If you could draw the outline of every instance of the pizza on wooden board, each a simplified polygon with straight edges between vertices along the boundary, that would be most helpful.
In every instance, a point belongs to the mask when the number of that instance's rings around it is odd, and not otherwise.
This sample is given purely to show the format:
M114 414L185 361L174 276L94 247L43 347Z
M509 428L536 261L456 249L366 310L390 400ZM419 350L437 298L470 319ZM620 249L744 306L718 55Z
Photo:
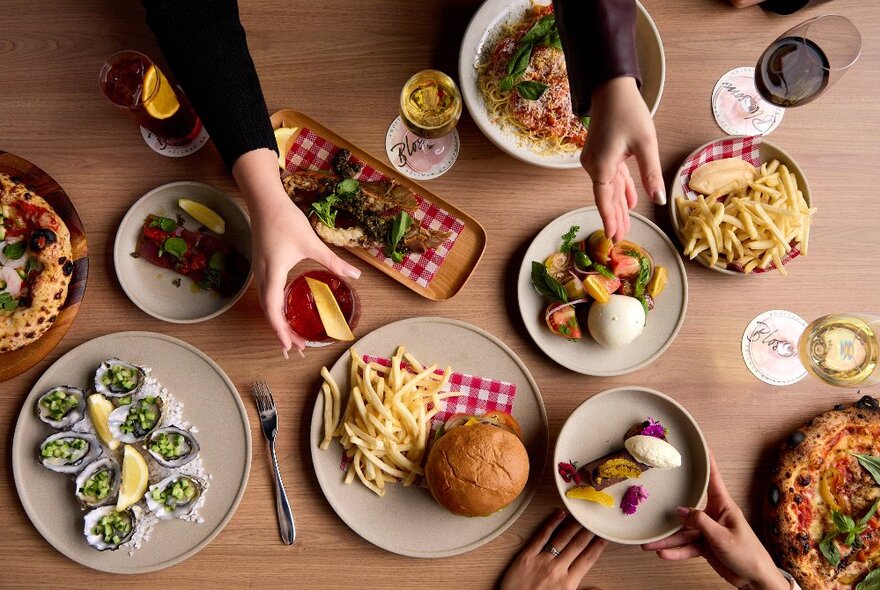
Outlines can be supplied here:
M0 353L16 350L37 340L51 327L66 299L73 268L70 234L64 222L46 201L6 174L0 174Z
M880 403L868 395L849 407L839 405L815 418L791 434L783 446L778 463L773 471L770 498L769 540L781 568L791 573L804 590L874 589L880 587L880 515L877 511L880 500Z

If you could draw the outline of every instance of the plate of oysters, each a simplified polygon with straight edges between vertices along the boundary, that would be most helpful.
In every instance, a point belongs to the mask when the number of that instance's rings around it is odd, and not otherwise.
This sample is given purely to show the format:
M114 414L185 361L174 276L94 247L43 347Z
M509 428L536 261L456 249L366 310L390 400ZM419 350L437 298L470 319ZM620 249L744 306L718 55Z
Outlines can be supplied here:
M171 566L195 554L219 534L236 509L246 486L251 458L250 434L245 409L233 384L216 363L189 344L167 336L145 332L126 332L103 336L79 346L60 358L40 377L25 400L15 428L12 451L14 481L24 509L40 534L61 553L86 567L114 573L144 573Z

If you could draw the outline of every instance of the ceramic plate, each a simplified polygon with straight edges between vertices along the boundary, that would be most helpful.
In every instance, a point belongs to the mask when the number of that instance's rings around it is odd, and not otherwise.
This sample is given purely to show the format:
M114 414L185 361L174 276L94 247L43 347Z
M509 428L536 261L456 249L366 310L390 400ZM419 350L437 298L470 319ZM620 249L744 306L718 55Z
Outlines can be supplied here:
M195 554L219 534L235 511L246 487L251 459L251 440L246 411L234 386L222 369L205 354L188 344L168 336L146 332L124 332L100 337L74 349L59 359L42 375L26 398L15 428L12 449L13 474L19 497L26 512L36 528L50 544L67 557L85 566L106 572L130 574L150 572L171 566ZM89 547L83 536L82 512L74 495L72 477L45 469L35 460L40 441L54 431L36 417L35 406L38 397L52 386L66 384L87 387L102 360L123 355L126 361L153 368L152 374L184 405L183 418L198 429L197 436L201 449L200 457L212 479L200 512L205 522L197 523L178 520L158 522L147 541L131 555L125 550L99 552Z
M464 35L459 58L459 78L463 99L469 112L484 135L501 150L524 162L547 168L578 168L580 153L556 156L543 156L534 151L517 136L491 122L478 84L477 67L492 48L496 39L496 33L500 25L519 19L531 5L531 0L486 0L474 15ZM665 81L665 56L659 33L651 17L641 3L637 2L636 27L636 44L642 79L641 93L653 116L658 108Z
M171 270L158 267L130 255L137 250L137 243L144 220L151 213L172 218L182 215L187 229L195 231L202 226L179 208L177 202L179 198L188 198L207 206L219 214L226 222L226 231L220 238L251 260L251 239L249 218L240 205L225 193L206 184L190 181L180 181L157 187L142 197L131 207L122 220L117 231L113 253L115 270L122 288L135 305L153 317L173 323L196 323L216 317L230 308L245 292L252 278L251 272L238 294L221 299L215 292L200 289L188 278L180 275ZM179 287L174 283L181 278Z
M609 541L625 544L643 544L664 538L682 528L674 509L679 506L701 506L708 486L709 470L708 449L703 434L692 416L676 401L658 391L639 387L623 387L603 391L584 401L566 421L559 435L554 455L554 476L558 490L567 510L585 527ZM607 507L589 501L568 499L564 493L576 484L565 482L555 469L559 462L577 461L581 465L623 448L623 436L629 428L644 421L648 416L657 420L669 430L667 439L682 455L682 466L672 469L649 469L636 480L627 480L603 490L614 498L615 506ZM640 504L635 515L625 515L619 508L621 499L629 486L637 483L647 488L649 498Z
M810 189L803 171L794 159L785 151L763 138L757 138L760 142L759 151L759 156L762 162L769 162L775 159L786 166L797 178L798 188L802 193L804 199L808 206L812 205ZM671 223L680 244L686 243L681 234L682 223L678 216L675 200L679 197L686 197L683 185L684 163L705 149L717 143L729 141L737 137L726 136L706 143L696 149L684 159L674 177L669 193L671 195L668 206ZM722 261L711 267L702 257L697 257L697 261L703 266L724 274L742 277L759 275L764 273L751 273L747 274L727 269ZM786 266L794 258L782 260ZM770 270L767 274L777 274L777 270Z
M639 214L631 212L631 229L627 239L645 248L653 257L656 264L668 269L668 282L664 291L657 297L654 309L649 312L646 326L642 334L629 345L613 349L600 347L586 332L581 340L573 342L552 334L546 326L543 314L549 302L535 290L531 281L531 261L543 261L559 248L562 236L574 225L581 226L576 240L584 239L595 230L603 228L597 207L587 207L569 212L555 219L536 236L527 250L519 273L518 286L519 308L527 330L537 345L552 359L570 370L589 375L602 376L620 375L640 369L657 359L672 342L684 321L687 305L687 280L685 270L676 248L667 236L653 223Z
M43 359L61 340L67 332L76 316L85 292L89 267L86 235L80 218L71 200L64 190L54 179L41 169L28 161L13 154L0 150L0 173L5 173L21 182L48 202L65 223L70 233L74 268L68 290L67 298L61 308L53 326L40 339L18 350L0 354L0 382L11 378L25 371Z
M361 338L354 346L360 354L391 356L400 344L421 361L451 365L454 371L515 383L517 388L512 414L521 424L530 460L530 476L523 493L508 507L487 518L465 518L449 513L434 501L426 487L392 485L381 499L357 481L349 485L343 484L344 472L339 468L342 449L336 439L326 451L318 448L323 432L323 403L319 394L313 413L310 436L312 457L319 483L328 501L339 516L350 528L366 540L386 550L406 556L433 558L447 557L470 551L492 540L513 524L528 505L538 487L544 468L548 444L548 428L544 405L536 384L525 366L507 346L480 328L458 321L442 318L412 318L384 326ZM345 352L330 371L344 393L349 390L349 353Z

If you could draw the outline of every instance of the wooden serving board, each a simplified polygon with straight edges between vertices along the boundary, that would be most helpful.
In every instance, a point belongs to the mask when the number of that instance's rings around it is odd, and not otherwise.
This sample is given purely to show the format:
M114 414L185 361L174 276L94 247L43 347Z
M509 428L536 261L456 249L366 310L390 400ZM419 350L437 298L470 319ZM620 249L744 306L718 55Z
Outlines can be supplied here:
M46 200L67 225L70 233L74 268L66 299L53 326L38 340L24 347L14 351L0 354L0 382L7 380L27 370L45 357L62 339L70 327L77 313L85 292L89 267L86 236L79 216L71 200L59 184L50 176L40 168L24 159L7 152L0 150L0 173L5 173L27 186L30 190Z
M487 238L485 230L474 218L412 180L400 174L387 164L380 161L312 119L292 109L284 109L273 114L271 118L273 128L286 127L299 128L298 133L307 128L339 147L347 149L360 160L396 182L408 188L464 222L464 227L447 256L428 285L424 287L403 275L365 249L358 247L345 248L352 254L417 293L431 300L440 301L451 298L464 286L474 271L485 249Z

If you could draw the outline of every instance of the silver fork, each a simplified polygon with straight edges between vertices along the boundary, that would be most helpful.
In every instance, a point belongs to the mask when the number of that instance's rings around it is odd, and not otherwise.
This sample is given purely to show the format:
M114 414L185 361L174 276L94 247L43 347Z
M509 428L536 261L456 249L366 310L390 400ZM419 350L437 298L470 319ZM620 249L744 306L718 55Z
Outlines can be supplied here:
M275 448L275 442L278 422L276 408L270 389L265 381L257 381L252 384L252 389L258 410L263 433L269 444L271 457L274 469L275 481L276 506L280 532L282 540L289 545L294 544L296 531L293 516L284 487L280 473Z

